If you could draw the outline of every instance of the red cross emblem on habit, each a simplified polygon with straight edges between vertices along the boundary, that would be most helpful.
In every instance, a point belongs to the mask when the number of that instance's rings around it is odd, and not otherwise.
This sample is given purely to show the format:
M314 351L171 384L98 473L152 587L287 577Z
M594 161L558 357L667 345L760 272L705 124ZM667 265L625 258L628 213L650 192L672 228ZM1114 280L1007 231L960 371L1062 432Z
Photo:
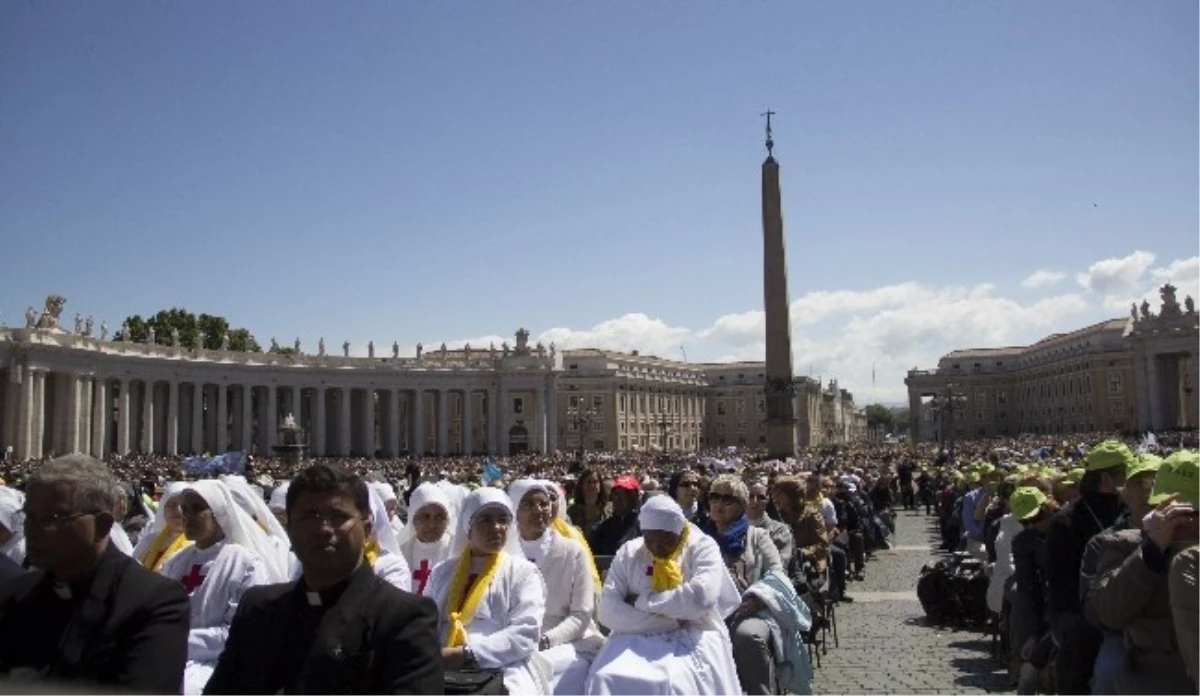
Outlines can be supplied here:
M428 560L423 558L418 569L412 572L412 577L417 585L415 589L415 594L422 594L428 579L431 573Z
M204 582L205 576L200 573L202 565L196 564L191 567L191 571L180 580L185 590L189 595Z

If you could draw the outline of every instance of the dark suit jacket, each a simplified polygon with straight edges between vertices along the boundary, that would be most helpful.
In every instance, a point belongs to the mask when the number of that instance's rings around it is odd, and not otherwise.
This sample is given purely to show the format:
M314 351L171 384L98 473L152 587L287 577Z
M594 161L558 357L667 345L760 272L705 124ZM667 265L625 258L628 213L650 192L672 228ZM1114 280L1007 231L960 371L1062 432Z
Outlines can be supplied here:
M444 694L444 672L437 630L437 609L433 601L398 589L377 577L366 563L356 572L338 601L323 615L297 681L299 693ZM249 588L242 597L223 653L203 693L208 694L248 694L267 693L269 680L281 655L289 612L304 606L307 600L298 582Z
M37 654L39 642L29 640L30 634L40 630L54 630L45 626L46 607L60 601L54 594L54 581L42 571L31 571L0 585L0 675L14 670L49 665L45 678L63 683L79 682L112 690L178 694L182 691L189 627L189 601L180 584L150 571L109 544L90 579L71 585L78 599L73 619L64 632L59 649L54 655Z
M0 556L0 585L12 579L21 575L25 570L20 565L7 556Z

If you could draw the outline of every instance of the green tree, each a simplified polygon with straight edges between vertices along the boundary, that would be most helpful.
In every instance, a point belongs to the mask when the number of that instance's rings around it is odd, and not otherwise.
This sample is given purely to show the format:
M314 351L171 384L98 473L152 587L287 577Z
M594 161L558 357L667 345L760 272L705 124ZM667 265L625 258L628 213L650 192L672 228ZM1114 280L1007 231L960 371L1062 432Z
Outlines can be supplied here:
M869 404L865 409L869 428L875 428L880 427L889 432L891 432L894 425L894 415L890 409L880 404Z
M895 432L907 432L910 427L910 410L906 407L900 407L892 410L893 415Z
M245 352L261 352L261 348L249 331L243 328L231 328L227 319L221 316L205 314L196 315L185 309L176 307L159 311L147 320L140 315L133 315L127 318L124 324L128 329L128 337L122 329L116 333L113 339L143 342L148 339L150 330L154 331L156 344L171 345L173 332L178 332L180 346L190 349L200 347L210 350L218 350L221 346L223 337L228 334L230 350Z
M294 347L286 347L280 346L274 338L272 338L270 347L267 352L269 353L283 355L294 355L298 353Z

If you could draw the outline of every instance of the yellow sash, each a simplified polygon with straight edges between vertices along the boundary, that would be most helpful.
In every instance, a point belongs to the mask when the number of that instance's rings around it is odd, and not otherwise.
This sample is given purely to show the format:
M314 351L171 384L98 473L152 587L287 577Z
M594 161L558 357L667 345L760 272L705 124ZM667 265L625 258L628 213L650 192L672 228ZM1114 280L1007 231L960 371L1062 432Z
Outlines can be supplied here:
M469 546L462 553L456 565L445 607L448 612L451 623L445 647L453 648L466 645L466 636L465 626L469 623L487 591L505 555L503 551L489 556L482 572L468 591L467 584L470 576L472 556Z
M367 542L364 548L364 555L369 565L373 568L378 558L381 554L381 549L375 539L371 538Z
M586 552L586 556L594 583L595 591L599 592L602 587L602 583L598 571L591 549L584 535L575 527L567 523L560 518L555 517L553 524L554 529L566 538L573 539L582 545Z
M191 543L182 533L171 536L171 531L164 527L158 534L151 546L139 561L143 566L154 571L160 570L164 563L176 553Z
M652 555L653 561L653 567L651 581L651 589L655 592L661 592L674 589L680 586L683 581L683 576L681 566L678 560L686 544L688 538L689 526L685 526L682 533L678 544L668 557L664 559Z

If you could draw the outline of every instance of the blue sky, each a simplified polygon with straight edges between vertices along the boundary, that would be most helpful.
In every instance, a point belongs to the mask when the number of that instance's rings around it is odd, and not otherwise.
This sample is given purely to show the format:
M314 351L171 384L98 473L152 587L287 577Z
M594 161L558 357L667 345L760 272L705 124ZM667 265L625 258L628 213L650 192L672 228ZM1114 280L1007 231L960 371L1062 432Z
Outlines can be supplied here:
M51 292L68 296L67 310L109 320L173 305L222 314L267 340L385 345L490 340L526 325L537 337L571 346L600 345L704 360L760 357L761 255L758 169L763 156L761 110L776 110L776 153L782 164L797 372L833 376L867 400L871 363L879 364L878 398L896 398L904 370L966 345L1024 342L1111 316L1167 278L1195 295L1198 244L1197 7L1195 2L701 2L456 2L0 3L0 236L6 256L0 319L11 324ZM1037 269L1058 280L1021 285Z

